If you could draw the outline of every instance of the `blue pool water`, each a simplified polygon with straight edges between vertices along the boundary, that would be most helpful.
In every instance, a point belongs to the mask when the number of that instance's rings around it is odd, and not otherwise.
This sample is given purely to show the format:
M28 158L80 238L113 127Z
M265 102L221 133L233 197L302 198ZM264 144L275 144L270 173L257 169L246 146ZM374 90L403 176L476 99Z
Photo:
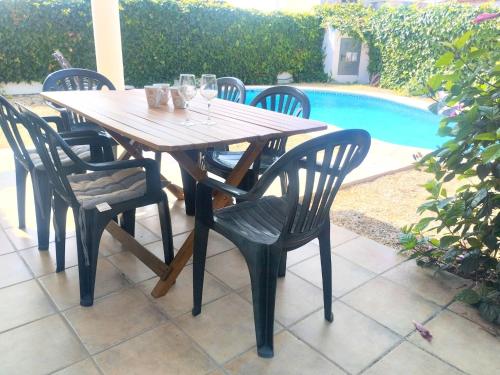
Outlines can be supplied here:
M428 111L415 108L387 100L367 96L336 92L304 90L310 99L311 105L311 113L310 118L328 123L344 129L362 128L368 131L372 137L395 144L433 149L444 142L444 138L438 136L437 133L440 117ZM248 104L261 90L249 89L247 93L246 103Z

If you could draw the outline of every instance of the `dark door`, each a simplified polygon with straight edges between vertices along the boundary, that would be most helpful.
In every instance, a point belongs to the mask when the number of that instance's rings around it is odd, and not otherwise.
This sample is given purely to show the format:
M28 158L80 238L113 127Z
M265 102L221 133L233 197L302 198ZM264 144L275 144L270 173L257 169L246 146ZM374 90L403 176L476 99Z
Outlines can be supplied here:
M359 71L359 65L361 48L361 44L359 40L352 38L341 38L340 49L340 59L338 67L338 75L358 75Z

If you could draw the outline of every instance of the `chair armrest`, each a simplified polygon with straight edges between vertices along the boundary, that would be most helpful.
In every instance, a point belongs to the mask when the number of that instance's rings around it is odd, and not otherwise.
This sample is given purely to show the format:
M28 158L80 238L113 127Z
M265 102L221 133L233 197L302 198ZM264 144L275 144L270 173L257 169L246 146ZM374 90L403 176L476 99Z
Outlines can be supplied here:
M49 124L55 124L58 132L63 130L64 128L64 120L59 116L45 116L41 118Z
M68 131L58 132L61 137L65 139L67 138L88 137L93 137L101 135L103 135L98 132L93 130L78 130L74 131Z
M249 199L248 192L231 185L225 183L208 177L207 177L198 183L203 184L215 190L217 190L230 195L239 199L245 200Z

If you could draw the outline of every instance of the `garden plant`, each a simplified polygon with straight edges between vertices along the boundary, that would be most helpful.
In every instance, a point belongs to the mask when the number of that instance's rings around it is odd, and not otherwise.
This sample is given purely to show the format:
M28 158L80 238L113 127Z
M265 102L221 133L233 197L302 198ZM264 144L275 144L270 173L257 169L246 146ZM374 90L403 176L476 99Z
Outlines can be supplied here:
M417 166L422 169L433 174L433 179L423 187L430 193L428 200L419 207L419 212L423 217L419 222L403 228L402 242L421 266L432 266L451 271L474 281L473 286L460 292L456 298L479 308L479 312L486 320L500 324L500 110L500 50L498 13L487 13L479 16L473 20L474 27L453 42L445 44L446 52L436 61L436 66L441 72L428 79L429 91L436 101L432 108L436 113L444 108L445 115L440 123L439 134L447 139L443 145L423 158ZM457 179L462 182L454 194L447 194L446 182Z

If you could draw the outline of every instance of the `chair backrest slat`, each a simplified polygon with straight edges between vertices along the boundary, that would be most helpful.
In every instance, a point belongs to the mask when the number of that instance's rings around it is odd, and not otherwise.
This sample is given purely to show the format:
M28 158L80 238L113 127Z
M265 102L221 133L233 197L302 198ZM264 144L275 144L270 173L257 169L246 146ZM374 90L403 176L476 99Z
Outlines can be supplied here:
M233 77L222 77L217 79L218 91L218 98L238 103L244 104L246 99L246 89L242 81L237 78Z
M19 130L22 127L20 115L16 109L7 99L0 95L0 125L5 136L14 154L15 158L29 168L33 168L33 165L24 142L21 134Z
M111 81L103 75L97 72L88 69L72 68L67 69L62 69L52 73L47 76L43 84L42 91L66 91L89 90L100 90L105 87L110 90L115 90L115 88Z
M60 153L66 154L76 166L84 164L80 158L72 151L70 147L58 133L53 129L40 117L25 107L20 107L23 123L28 131L42 162L51 183L58 195L72 205L77 204L77 201L66 175L67 172L61 163Z
M297 88L289 86L276 86L264 90L260 93L251 101L250 105L273 111L282 113L297 117L309 118L310 112L310 102L306 94ZM270 140L265 147L262 153L275 156L281 156L285 151L287 138L280 138L276 140Z
M370 136L365 130L344 130L325 135L306 142L289 151L277 160L263 175L253 190L258 191L266 190L274 180L285 175L286 186L284 197L288 204L288 213L281 240L288 246L311 239L317 235L325 220L329 220L329 212L334 199L346 175L360 164L368 152L370 145Z

